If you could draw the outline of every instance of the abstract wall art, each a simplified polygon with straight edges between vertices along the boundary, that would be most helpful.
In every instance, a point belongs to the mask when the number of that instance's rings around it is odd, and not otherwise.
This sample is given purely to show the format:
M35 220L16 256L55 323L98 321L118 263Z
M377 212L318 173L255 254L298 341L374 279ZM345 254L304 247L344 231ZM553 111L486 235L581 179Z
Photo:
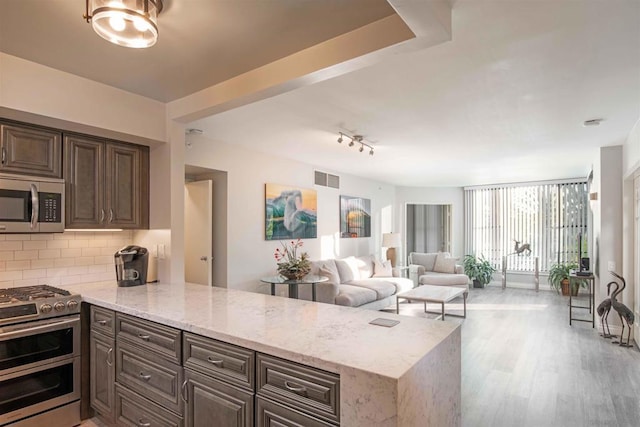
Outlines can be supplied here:
M371 237L371 203L370 199L340 195L340 234L342 238L348 238Z
M317 194L315 190L268 183L265 186L265 240L279 240L297 238L317 238Z

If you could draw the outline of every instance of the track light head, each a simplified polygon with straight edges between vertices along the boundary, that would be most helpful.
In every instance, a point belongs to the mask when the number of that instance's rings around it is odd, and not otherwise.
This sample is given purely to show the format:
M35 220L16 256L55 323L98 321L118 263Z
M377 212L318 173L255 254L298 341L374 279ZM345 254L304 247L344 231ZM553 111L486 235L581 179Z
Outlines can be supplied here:
M348 145L350 146L348 147L350 147L354 146L354 142L355 141L351 140Z
M372 147L369 152L369 155L373 156L374 155L374 151Z
M340 135L338 139L337 140L338 143L342 143L343 141L343 135L341 132Z
M361 144L361 147L359 148L359 152L363 152L364 148L364 145Z

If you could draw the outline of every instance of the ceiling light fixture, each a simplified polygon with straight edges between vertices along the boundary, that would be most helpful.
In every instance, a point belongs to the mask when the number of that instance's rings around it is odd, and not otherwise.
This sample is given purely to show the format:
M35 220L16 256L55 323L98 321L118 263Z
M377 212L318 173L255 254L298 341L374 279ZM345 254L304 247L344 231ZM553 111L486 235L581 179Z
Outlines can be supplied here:
M162 10L163 6L162 0L86 0L86 10L83 16L87 23L91 23L95 32L104 39L118 45L133 48L145 48L153 46L156 42L158 37L157 16Z
M595 118L597 119L592 119L584 121L583 124L584 127L593 126L599 126L600 124L604 119L600 118Z
M361 135L354 135L352 136L339 131L339 136L337 140L338 143L342 143L345 137L350 139L348 146L352 147L357 144L360 144L358 151L363 152L366 146L369 150L369 155L374 155L374 147L368 143L364 142L364 137Z

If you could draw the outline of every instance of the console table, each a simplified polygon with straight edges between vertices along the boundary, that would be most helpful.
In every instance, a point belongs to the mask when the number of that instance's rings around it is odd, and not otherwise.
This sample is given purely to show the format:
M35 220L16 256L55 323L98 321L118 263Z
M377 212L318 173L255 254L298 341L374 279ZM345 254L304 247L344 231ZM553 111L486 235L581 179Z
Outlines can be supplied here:
M298 286L302 284L311 284L312 288L312 301L316 301L316 284L322 282L329 281L328 277L315 275L308 275L301 279L295 280L286 279L281 276L264 277L260 279L261 282L270 284L271 295L275 295L275 285L280 284L288 284L288 297L298 299Z
M582 276L573 274L569 276L569 324L572 325L572 321L591 322L593 328L595 324L595 300L594 302L595 294L594 289L595 277L594 275L586 276ZM588 284L589 293L588 298L589 306L575 305L573 303L573 298L571 290L573 289L574 282L578 287L580 281L585 280ZM577 318L573 318L573 309L588 309L591 314L591 319Z

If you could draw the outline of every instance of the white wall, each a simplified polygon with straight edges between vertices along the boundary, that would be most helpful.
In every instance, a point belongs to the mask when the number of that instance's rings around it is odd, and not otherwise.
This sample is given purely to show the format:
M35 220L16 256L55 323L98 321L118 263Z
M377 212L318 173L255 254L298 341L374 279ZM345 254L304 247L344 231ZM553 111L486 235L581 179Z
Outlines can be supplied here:
M607 296L606 284L615 279L608 271L609 262L615 263L615 271L619 274L623 274L623 237L622 180L623 150L622 146L610 146L600 148L599 156L594 165L594 178L591 192L598 192L598 200L590 204L593 211L594 231L594 270L596 277L595 300L597 304ZM620 325L617 316L609 316L609 323L613 325ZM620 301L628 304L623 295Z
M229 205L227 231L228 238L227 263L228 288L268 292L267 285L261 285L258 278L275 274L276 268L273 253L281 244L277 241L265 241L265 183L272 183L316 189L318 197L318 239L304 239L304 249L312 259L317 259L374 253L380 256L381 232L390 231L394 220L393 207L395 192L393 186L339 173L340 179L340 190L313 185L315 167L311 165L211 140L204 137L189 139L192 144L185 154L185 160L188 164L227 172L228 194ZM339 194L372 199L372 238L339 239ZM367 161L367 156L360 156L357 161ZM319 169L325 172L332 172L325 169Z
M395 210L396 216L395 228L405 236L406 234L406 204L450 204L452 207L452 234L451 251L453 256L461 258L464 254L464 191L462 187L396 187ZM402 259L407 258L403 248Z

